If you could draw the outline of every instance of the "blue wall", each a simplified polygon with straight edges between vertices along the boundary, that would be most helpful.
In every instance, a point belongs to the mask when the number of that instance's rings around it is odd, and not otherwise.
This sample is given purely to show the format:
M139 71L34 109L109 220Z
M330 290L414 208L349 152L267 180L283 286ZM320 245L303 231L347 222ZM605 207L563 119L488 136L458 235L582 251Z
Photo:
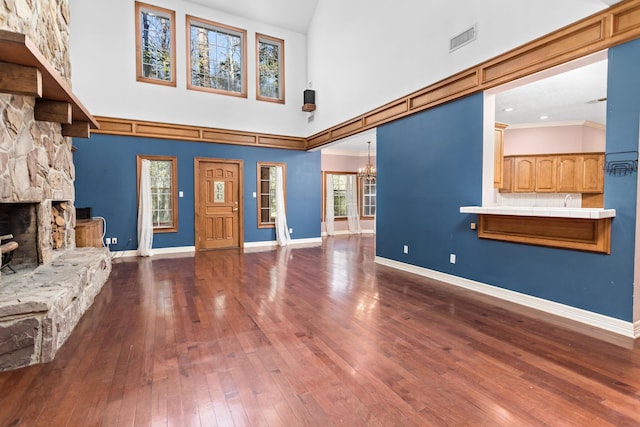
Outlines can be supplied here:
M632 322L636 193L636 173L625 177L605 177L606 207L618 210L612 228L612 254L606 255L480 239L469 227L470 222L477 222L477 215L459 214L459 206L481 205L483 100L482 94L476 94L379 127L377 136L378 198L377 255L386 258L474 280ZM640 112L640 87L636 77L640 69L640 41L610 49L608 103L607 153L638 149L638 119ZM449 263L449 253L457 254L456 265ZM403 245L409 245L409 254L403 254Z
M153 248L169 247L194 246L194 157L244 160L244 242L275 241L275 229L257 228L257 200L252 194L256 189L256 162L284 162L287 166L286 194L287 200L287 220L289 227L294 229L293 239L320 238L321 189L320 152L309 153L289 150L130 137L94 134L90 139L74 139L73 144L79 149L74 153L76 198L75 207L92 207L94 216L106 217L107 223L107 237L118 237L118 245L112 245L111 250L129 250L137 248L136 156L140 154L178 156L178 190L184 192L184 197L178 199L178 233L158 233L154 235Z

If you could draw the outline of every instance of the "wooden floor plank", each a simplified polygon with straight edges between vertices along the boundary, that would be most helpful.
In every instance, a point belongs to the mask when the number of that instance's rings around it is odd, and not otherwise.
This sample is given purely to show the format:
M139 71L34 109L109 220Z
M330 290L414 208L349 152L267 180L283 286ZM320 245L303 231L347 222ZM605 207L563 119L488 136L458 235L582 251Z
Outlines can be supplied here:
M322 246L245 252L239 250L207 251L191 256L120 259L115 262L109 280L53 362L0 374L0 426L53 426L80 425L123 426L311 426L585 425L640 426L640 351L638 344L601 339L566 327L558 319L374 263L375 252L373 236L341 236L326 239Z

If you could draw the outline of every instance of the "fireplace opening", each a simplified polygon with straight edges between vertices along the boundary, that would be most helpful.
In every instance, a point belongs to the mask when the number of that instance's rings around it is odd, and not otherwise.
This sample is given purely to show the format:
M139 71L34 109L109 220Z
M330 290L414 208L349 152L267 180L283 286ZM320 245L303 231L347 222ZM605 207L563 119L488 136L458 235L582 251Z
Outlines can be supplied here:
M12 234L14 239L10 239L18 243L18 248L14 251L11 262L12 268L17 271L20 270L32 269L38 266L40 258L40 254L37 242L38 240L37 203L5 203L0 205L0 235L5 235ZM1 243L7 243L6 240Z

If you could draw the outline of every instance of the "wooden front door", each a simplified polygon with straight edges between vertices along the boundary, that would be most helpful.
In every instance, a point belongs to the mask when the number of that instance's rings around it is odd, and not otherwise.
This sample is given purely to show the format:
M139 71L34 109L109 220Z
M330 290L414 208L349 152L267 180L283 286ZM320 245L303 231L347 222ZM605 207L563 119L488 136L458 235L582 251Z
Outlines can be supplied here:
M206 159L195 159L196 181L196 250L207 249L236 248L241 247L242 225L241 193L242 185L242 161L235 160L231 161Z

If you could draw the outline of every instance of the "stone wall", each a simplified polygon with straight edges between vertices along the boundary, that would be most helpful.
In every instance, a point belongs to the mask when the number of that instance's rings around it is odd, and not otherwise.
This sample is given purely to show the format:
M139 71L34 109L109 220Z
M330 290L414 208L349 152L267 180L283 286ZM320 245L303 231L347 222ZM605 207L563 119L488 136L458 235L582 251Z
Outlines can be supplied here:
M5 94L0 94L0 203L34 202L43 204L39 210L45 217L39 217L40 262L49 263L53 256L49 242L50 238L46 233L51 231L49 214L52 201L67 201L73 213L74 189L74 172L71 138L63 137L60 124L34 121L34 97ZM69 0L0 0L0 29L23 33L35 44L43 55L69 84L71 75L70 58L68 49L69 35ZM76 222L73 217L67 240L70 247L74 246L75 239L72 230Z

